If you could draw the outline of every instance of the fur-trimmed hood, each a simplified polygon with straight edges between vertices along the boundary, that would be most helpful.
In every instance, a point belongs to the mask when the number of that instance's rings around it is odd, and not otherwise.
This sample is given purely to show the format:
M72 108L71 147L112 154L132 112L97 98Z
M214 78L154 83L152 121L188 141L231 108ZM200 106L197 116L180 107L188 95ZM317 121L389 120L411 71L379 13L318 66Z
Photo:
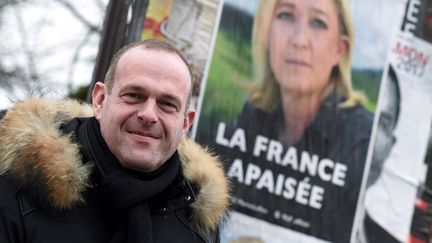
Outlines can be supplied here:
M35 187L38 194L31 196L48 203L53 207L63 209L70 208L83 201L83 193L89 185L90 166L82 164L78 145L72 142L69 136L63 135L59 129L59 125L75 117L85 117L92 116L92 111L90 106L71 100L55 100L33 99L16 105L7 111L6 115L0 121L0 174L7 173L23 187L30 191ZM217 158L190 139L185 139L179 147L179 152L185 176L190 183L199 185L201 191L192 205L194 221L199 227L206 229L215 229L225 214L229 203L229 185L220 162Z

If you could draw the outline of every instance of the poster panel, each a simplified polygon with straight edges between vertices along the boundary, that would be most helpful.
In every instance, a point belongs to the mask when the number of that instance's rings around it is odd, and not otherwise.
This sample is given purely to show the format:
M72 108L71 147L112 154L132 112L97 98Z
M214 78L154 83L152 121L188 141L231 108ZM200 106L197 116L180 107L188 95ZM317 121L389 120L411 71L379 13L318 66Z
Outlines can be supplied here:
M193 86L191 103L192 107L196 107L197 102L205 72L212 47L212 42L215 30L217 29L218 19L222 4L220 0L149 0L149 3L142 30L141 39L162 39L172 43L179 49L188 61L192 71L193 79Z
M369 243L378 242L428 242L432 235L430 229L432 224L430 207L431 203L430 190L432 185L428 174L428 166L431 162L430 155L426 156L431 133L432 117L432 66L430 61L432 53L432 0L411 0L406 3L405 15L399 30L395 35L390 47L386 73L383 80L382 92L377 112L378 124L374 138L370 171L365 194L365 212L360 235Z
M327 0L305 1L285 0L275 1L265 0L235 1L225 0L223 6L208 75L198 103L198 122L192 134L198 142L207 146L221 157L228 176L232 182L232 211L228 222L221 235L222 242L354 242L355 220L358 216L358 208L361 191L366 182L364 174L368 171L367 157L374 121L374 117L382 75L385 69L391 37L400 27L404 14L406 0L350 0L333 1ZM340 4L338 8L334 8L333 2Z

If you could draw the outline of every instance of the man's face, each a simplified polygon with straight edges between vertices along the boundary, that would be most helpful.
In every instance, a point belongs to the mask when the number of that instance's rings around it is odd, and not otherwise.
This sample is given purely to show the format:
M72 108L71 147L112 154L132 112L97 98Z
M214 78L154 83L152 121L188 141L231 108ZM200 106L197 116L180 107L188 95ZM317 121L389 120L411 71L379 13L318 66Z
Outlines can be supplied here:
M371 161L376 161L383 162L388 156L396 140L394 135L394 131L397 121L397 111L399 103L396 93L396 87L393 80L388 80L385 88L382 105L382 108L379 119L377 133L374 147L373 160Z
M124 167L140 171L152 171L160 167L165 161L171 157L186 134L193 121L195 113L193 110L185 110L188 96L191 88L191 78L187 67L180 57L175 54L157 50L151 50L138 46L127 51L119 60L114 83L110 95L104 83L97 82L93 92L93 108L96 119L99 121L102 135L110 150Z

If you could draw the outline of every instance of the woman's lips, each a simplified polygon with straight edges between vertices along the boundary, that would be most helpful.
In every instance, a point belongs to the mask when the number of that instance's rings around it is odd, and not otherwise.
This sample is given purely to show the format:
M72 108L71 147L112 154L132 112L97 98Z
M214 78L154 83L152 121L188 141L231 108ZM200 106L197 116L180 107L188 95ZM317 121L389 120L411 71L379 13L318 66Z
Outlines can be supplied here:
M306 67L310 68L312 66L309 63L301 60L289 59L287 60L286 61L287 64L301 67Z

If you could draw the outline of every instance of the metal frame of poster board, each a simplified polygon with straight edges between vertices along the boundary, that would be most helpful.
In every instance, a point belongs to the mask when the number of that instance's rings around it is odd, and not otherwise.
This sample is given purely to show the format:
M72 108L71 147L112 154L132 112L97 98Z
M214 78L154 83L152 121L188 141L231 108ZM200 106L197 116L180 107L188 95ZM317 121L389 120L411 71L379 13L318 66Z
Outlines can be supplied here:
M99 81L104 81L105 75L109 67L109 65L113 56L121 47L139 39L148 4L148 0L110 0L108 4L104 21L102 34L97 55L91 83L89 85L87 93L86 101L91 103L91 95L95 83ZM130 15L131 19L128 19L128 15Z

